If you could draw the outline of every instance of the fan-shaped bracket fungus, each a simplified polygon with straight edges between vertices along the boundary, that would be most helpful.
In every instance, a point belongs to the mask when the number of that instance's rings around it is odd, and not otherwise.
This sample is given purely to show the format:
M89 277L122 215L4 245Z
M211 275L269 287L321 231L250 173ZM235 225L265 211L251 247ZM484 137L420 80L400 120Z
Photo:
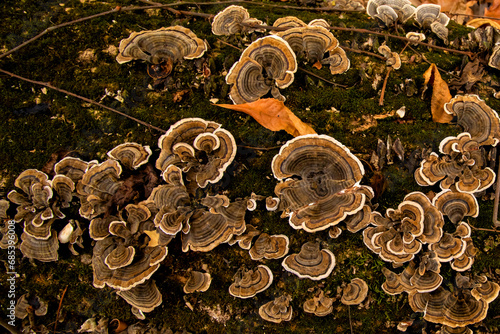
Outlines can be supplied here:
M283 321L290 321L293 313L293 309L290 303L292 299L290 295L285 294L274 299L274 300L267 303L263 305L259 308L259 314L264 320L276 323L280 323Z
M312 298L308 299L304 302L303 307L304 312L309 313L322 317L332 313L333 309L333 303L334 299L326 296L325 295L323 290L318 290Z
M267 266L263 265L259 265L254 269L249 270L244 267L240 268L237 272L233 277L234 283L230 285L229 292L232 296L243 299L250 298L261 292L265 290L272 284L273 280L273 275L271 271Z
M252 247L250 248L249 253L252 260L260 260L264 258L269 259L276 259L281 258L287 254L289 250L289 238L285 235L273 235L269 236L266 232L259 235L259 236Z
M149 30L138 32L133 32L128 38L121 40L119 47L119 53L116 59L120 64L134 60L140 59L156 65L169 61L177 62L183 59L193 59L201 57L207 49L205 42L194 34L190 29L180 26L170 26L151 31Z
M359 159L354 156L346 147L333 138L323 135L303 135L295 138L287 142L273 159L272 164L272 170L275 177L281 181L275 188L275 192L281 202L284 211L282 217L289 217L289 224L296 229L304 229L309 232L314 232L326 229L337 224L348 216L362 210L366 200L366 196L358 185L364 173L364 169ZM294 176L299 176L300 180L291 177Z
M244 7L235 5L232 5L227 7L216 15L213 19L212 24L212 33L215 35L231 35L241 33L249 33L255 31L264 31L257 28L259 27L254 28L250 26L255 25L257 26L262 24L262 21L250 17L250 15Z
M280 37L287 41L290 46L297 56L302 55L304 56L306 60L315 66L321 68L321 61L323 58L325 53L333 50L338 47L338 41L329 30L320 26L302 26L304 27L291 28L281 32L277 32L275 35Z
M234 104L239 104L253 102L257 100L264 95L271 91L274 97L284 102L284 97L279 93L278 88L286 88L294 81L294 74L297 70L297 63L295 54L288 43L283 39L274 35L258 38L244 50L238 62L233 65L226 76L226 83L232 85L230 93L230 97Z
M463 127L465 132L469 133L472 140L476 141L479 145L490 145L495 146L500 140L500 119L498 113L487 105L484 100L480 99L478 95L471 94L465 95L458 95L451 99L444 107L446 112L457 117L457 124Z
M367 283L363 280L359 278L354 278L343 290L343 294L341 300L342 303L346 305L359 305L367 297L368 293L368 287Z
M369 0L366 6L366 12L370 17L375 18L379 20L386 26L392 26L397 22L404 23L415 14L415 8L409 0Z
M187 294L197 292L203 292L207 291L210 286L212 279L210 274L192 270L189 269L188 278L183 288L183 292Z
M156 167L164 173L170 165L174 165L180 168L185 175L188 181L195 181L199 187L204 188L210 183L216 183L222 178L226 169L234 159L236 152L236 143L232 134L228 131L222 128L220 124L198 118L187 118L179 121L171 126L167 132L159 138L158 145L161 150L160 155L156 162ZM163 174L163 179L168 175Z
M301 251L297 254L293 254L289 255L283 260L282 265L285 269L301 278L308 278L312 280L320 280L329 276L335 266L335 257L333 253L326 249L320 250L318 242L307 242L301 246Z

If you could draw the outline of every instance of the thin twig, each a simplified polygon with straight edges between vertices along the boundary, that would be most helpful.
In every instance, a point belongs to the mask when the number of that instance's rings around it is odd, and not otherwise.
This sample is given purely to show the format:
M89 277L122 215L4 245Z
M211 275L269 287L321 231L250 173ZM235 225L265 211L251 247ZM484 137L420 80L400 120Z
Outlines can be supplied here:
M217 41L219 41L221 43L236 49L240 51L242 50L242 49L229 43L224 41L220 39L217 39Z
M425 56L413 48L409 45L407 46L414 52L420 56L422 60L423 60L430 65L433 64L425 58ZM449 73L443 69L437 66L436 67L440 72L445 73L456 78L460 78L459 76L455 75L456 74Z
M479 228L473 226L469 224L473 230L477 230L482 231L491 232L500 233L500 230L495 229Z
M431 48L447 51L451 53L456 53L466 55L473 58L473 53L469 51L465 51L457 50L445 47L434 45L423 42L418 42L405 37L373 31L365 29L358 28L330 26L326 29L342 31L355 32L380 36L397 39L407 42L417 43L417 44ZM289 28L276 27L251 23L250 24L242 23L241 24L247 27L281 31Z
M277 149L283 147L281 146L275 146L266 148L258 147L254 147L242 145L236 145L239 147L251 149L256 150L260 150L264 151Z
M347 86L346 85L342 85L328 80L312 72L307 70L300 67L298 67L298 69L305 73L314 77L330 84L334 86L342 87L343 88L347 88Z
M63 299L67 290L68 286L66 286L64 290L60 299L59 305L56 314L56 318L54 326L54 334L56 333L56 329L59 317L60 312L62 305Z
M384 105L384 99L387 82L390 74L393 68L392 67L388 67L387 71L383 84L379 101L379 105L382 106Z
M330 6L326 7L306 7L283 5L279 5L262 2L255 1L233 0L234 1L204 2L200 3L194 2L179 2L171 4L165 4L165 6L193 5L208 5L231 4L247 4L286 9L292 9L312 11L321 11L344 12L364 12L364 10L349 10L331 7ZM148 3L155 3L152 1L144 0L140 0L141 2Z
M0 73L4 73L12 77L31 83L38 85L44 86L51 89L55 90L74 97L113 112L130 119L149 128L162 132L166 132L166 130L160 128L152 125L127 114L85 97L76 94L54 86L49 83L32 80L1 69L0 68Z
M346 51L358 53L362 54L366 54L370 56L378 58L385 61L386 59L386 58L382 56L375 53L374 53L367 51L357 49L353 49L342 45L342 49L346 50Z
M46 28L46 29L37 35L24 42L10 50L0 55L0 59L7 56L29 44L47 33L56 29L76 23L81 22L95 18L113 13L120 11L120 7L115 7L114 9L104 12L96 14L68 22Z

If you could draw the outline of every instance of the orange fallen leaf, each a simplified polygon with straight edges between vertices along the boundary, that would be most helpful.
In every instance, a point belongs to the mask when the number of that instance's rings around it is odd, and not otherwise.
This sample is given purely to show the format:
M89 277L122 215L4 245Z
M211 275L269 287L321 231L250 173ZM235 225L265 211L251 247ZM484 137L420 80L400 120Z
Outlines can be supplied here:
M484 12L484 16L489 17L491 17L500 18L500 0L494 0L489 7L490 8L486 8Z
M450 101L452 97L449 90L448 86L444 80L440 77L439 71L434 62L426 71L423 76L425 80L424 85L424 93L427 88L427 85L431 85L432 89L431 108L432 118L434 122L443 123L450 123L453 118L453 116L445 112L444 105Z
M251 116L260 124L266 128L273 131L285 130L288 133L295 137L301 135L316 133L310 126L304 123L288 108L284 104L284 103L273 98L266 98L264 99L260 99L254 102L241 104L216 104L217 106L229 109L243 112Z
M487 19L481 18L475 18L477 19L473 19L467 22L467 26L469 27L476 28L488 26L492 26L497 29L500 29L500 24L498 21L494 20Z

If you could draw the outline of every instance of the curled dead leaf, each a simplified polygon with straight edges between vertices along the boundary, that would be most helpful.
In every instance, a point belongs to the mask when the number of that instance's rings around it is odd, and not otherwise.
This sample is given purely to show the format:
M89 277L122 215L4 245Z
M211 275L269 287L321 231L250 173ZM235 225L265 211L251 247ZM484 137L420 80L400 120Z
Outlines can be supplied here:
M272 131L284 130L288 133L295 137L301 135L316 133L313 128L303 122L288 108L284 104L284 103L273 98L267 98L263 99L260 99L254 102L241 104L216 104L217 106L229 109L243 112L253 117L259 124Z
M434 122L443 123L450 123L453 118L452 115L445 112L444 105L450 101L452 97L449 90L448 86L444 80L440 76L437 66L433 63L426 71L423 76L425 80L424 85L424 93L428 87L428 85L432 85L432 89L431 108L432 118Z

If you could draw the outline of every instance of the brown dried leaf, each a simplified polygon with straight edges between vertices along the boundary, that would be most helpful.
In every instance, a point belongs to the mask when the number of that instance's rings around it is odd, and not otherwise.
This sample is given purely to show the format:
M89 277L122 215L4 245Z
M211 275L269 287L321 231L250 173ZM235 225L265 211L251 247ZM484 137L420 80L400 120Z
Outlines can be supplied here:
M440 77L439 71L434 62L426 71L423 76L425 80L424 85L424 92L428 85L432 85L432 89L431 108L432 118L434 122L445 123L450 123L453 117L453 116L445 112L444 105L450 101L452 97L449 90L448 86L444 80Z
M273 98L266 98L264 99L260 99L254 102L234 105L230 104L216 104L217 106L229 109L243 112L253 117L259 124L272 131L284 130L288 133L295 137L301 135L317 133L310 126L304 123L288 108L284 104L284 103Z

